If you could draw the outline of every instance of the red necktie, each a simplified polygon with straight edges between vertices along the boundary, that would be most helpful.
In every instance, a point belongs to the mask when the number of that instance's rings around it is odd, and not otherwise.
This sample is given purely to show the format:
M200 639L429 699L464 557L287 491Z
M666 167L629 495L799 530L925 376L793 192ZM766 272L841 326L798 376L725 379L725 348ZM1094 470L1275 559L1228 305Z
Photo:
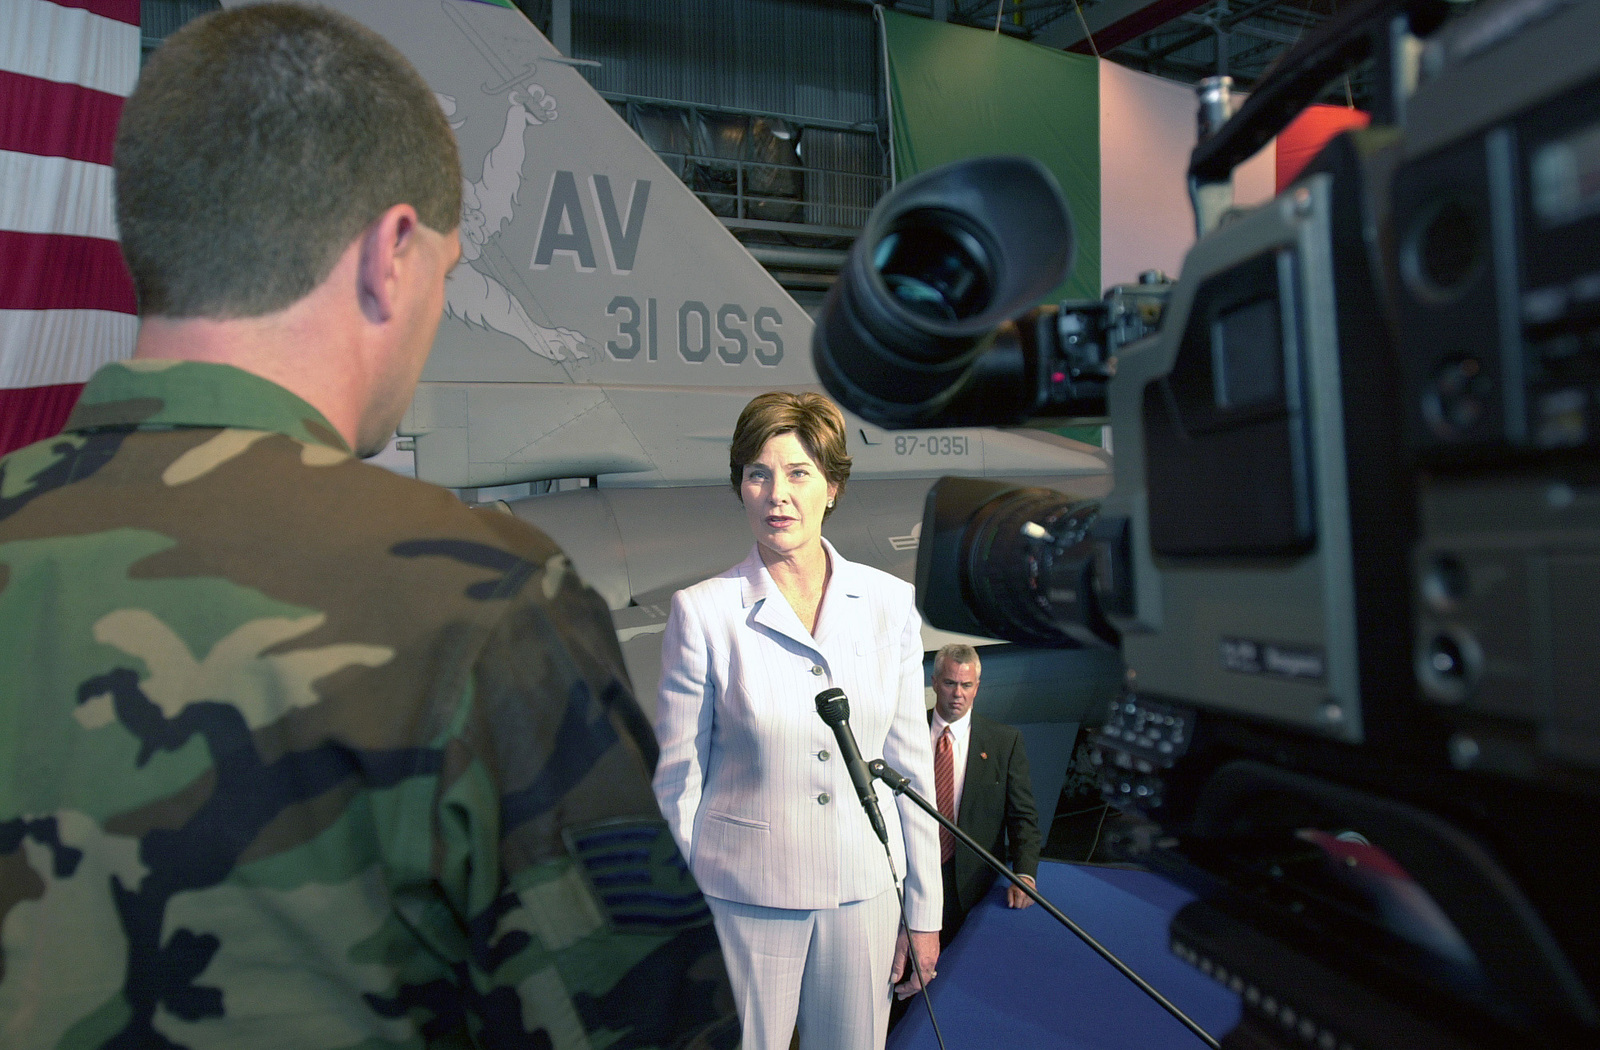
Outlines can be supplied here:
M935 750L935 776L936 800L940 813L951 821L955 820L953 751L952 735L948 725L941 735ZM940 827L941 861L946 863L952 860L955 852L955 838L948 829Z

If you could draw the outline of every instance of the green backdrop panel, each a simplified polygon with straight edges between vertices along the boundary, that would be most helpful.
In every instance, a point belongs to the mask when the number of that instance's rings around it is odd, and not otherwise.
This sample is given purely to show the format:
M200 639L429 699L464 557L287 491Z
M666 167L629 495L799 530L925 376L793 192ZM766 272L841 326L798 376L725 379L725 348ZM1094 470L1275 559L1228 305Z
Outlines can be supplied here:
M1025 154L1041 160L1057 176L1071 211L1077 243L1072 275L1050 298L1098 298L1100 294L1099 68L1095 58L1054 50L994 33L883 10L882 14L897 180L955 160L984 154Z

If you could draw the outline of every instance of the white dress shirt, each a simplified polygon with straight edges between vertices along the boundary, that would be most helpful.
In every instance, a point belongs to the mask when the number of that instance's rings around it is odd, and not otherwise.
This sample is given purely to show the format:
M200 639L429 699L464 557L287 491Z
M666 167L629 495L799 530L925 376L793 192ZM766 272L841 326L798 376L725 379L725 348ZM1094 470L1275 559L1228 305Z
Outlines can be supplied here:
M950 730L952 739L953 782L952 819L959 816L966 771L972 723L970 709L954 723L946 723L935 707L930 724L930 742L936 755L939 740L947 726Z

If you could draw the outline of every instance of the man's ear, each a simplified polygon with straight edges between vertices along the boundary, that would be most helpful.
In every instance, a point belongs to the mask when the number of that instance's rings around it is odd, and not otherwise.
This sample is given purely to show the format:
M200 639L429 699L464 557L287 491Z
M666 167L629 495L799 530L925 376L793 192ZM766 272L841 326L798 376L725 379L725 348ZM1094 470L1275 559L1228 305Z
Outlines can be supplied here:
M394 316L398 308L397 297L400 291L399 270L414 246L419 220L413 205L403 203L394 205L381 214L362 234L357 289L362 312L372 323L386 323Z

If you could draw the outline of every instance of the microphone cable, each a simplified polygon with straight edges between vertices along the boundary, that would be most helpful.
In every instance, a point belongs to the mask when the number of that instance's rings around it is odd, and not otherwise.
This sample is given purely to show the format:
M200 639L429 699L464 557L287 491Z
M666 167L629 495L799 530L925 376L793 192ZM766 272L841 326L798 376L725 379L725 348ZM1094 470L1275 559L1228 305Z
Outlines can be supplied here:
M925 1005L940 1050L946 1049L929 994L927 979L922 974L910 928L905 905L905 897L902 881L895 867L891 850L885 841L884 846L899 905L901 925L907 939L907 955L920 984L920 995Z
M829 688L816 695L815 702L818 715L832 730L843 762L866 815L885 850L899 905L901 927L907 939L907 953L920 988L940 1050L946 1050L928 992L927 980L922 973L909 926L902 880L895 866L871 773L861 754L849 724L849 703L844 691L838 688Z

